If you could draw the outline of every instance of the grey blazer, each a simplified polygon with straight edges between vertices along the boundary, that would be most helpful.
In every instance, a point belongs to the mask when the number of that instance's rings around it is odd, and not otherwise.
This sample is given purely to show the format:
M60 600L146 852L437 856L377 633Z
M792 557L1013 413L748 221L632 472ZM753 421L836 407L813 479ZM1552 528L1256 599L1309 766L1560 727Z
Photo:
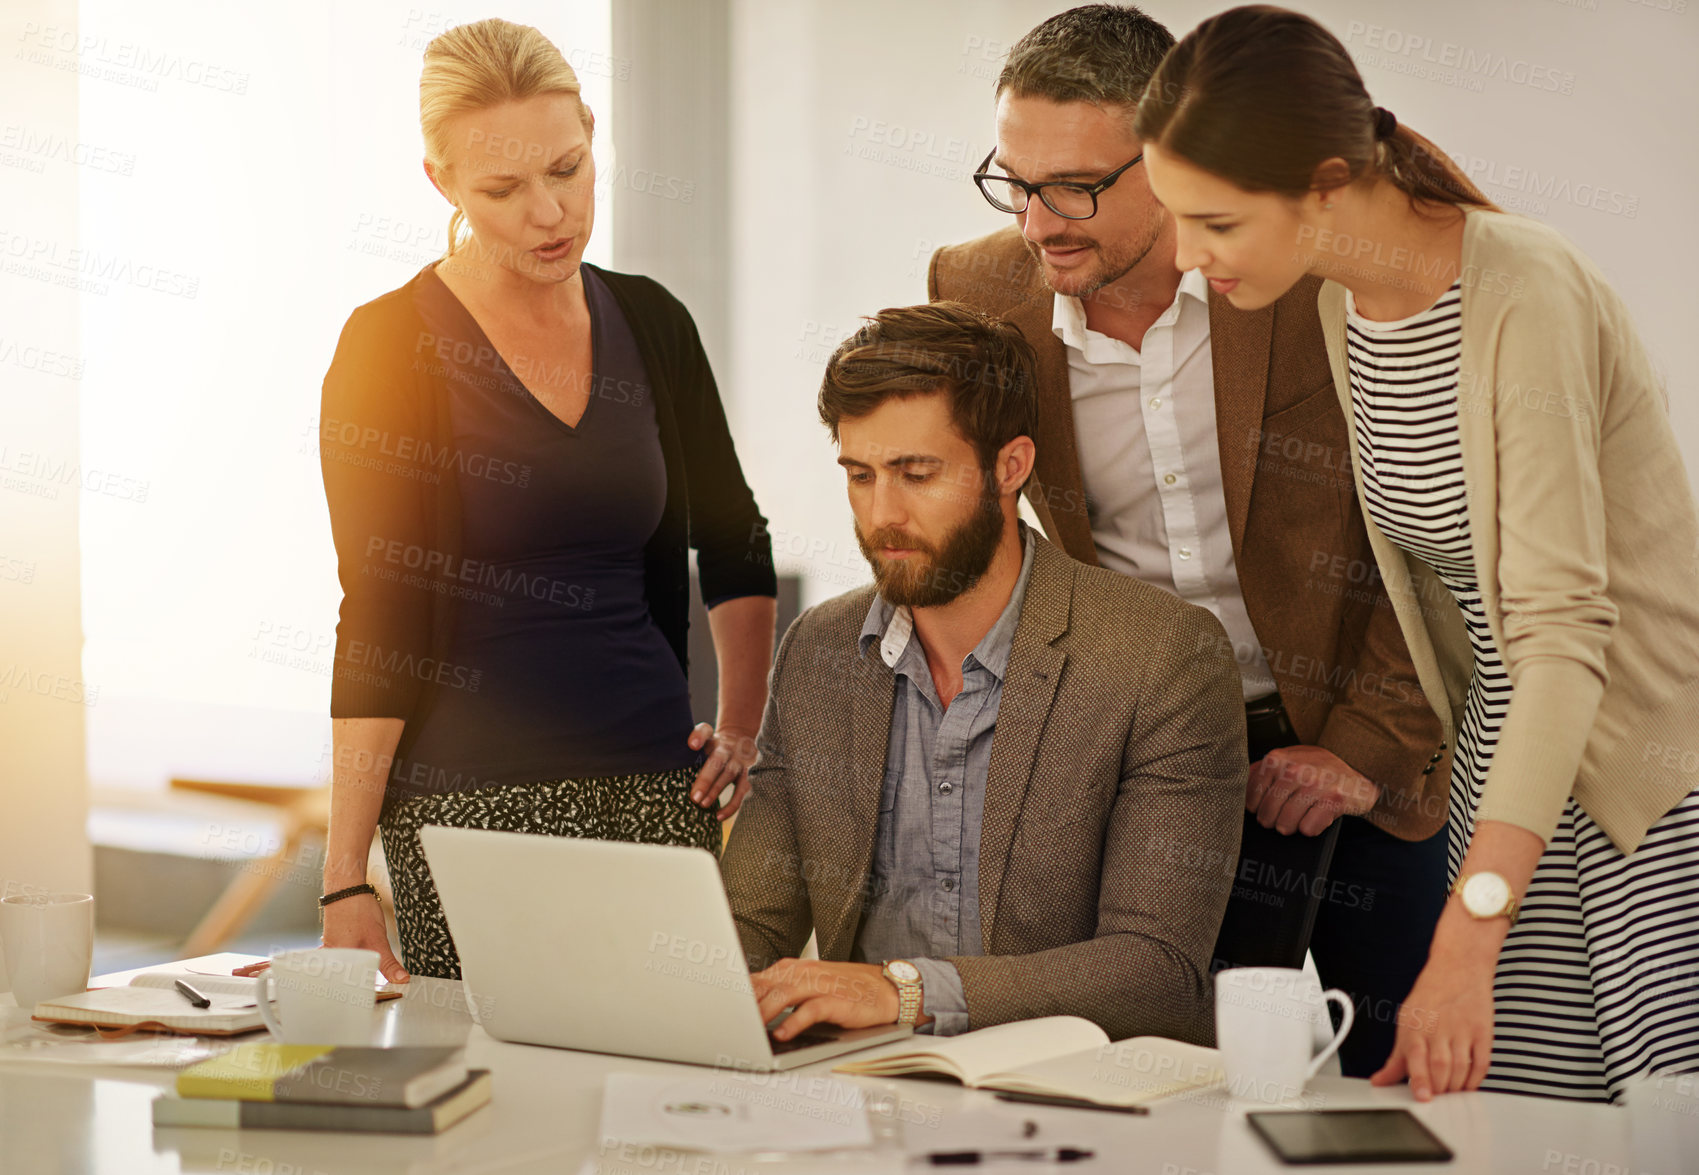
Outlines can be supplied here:
M950 958L962 977L971 1029L1043 1015L1072 1014L1094 1020L1115 1040L1146 1033L1211 1044L1214 1036L1208 967L1237 858L1247 772L1244 710L1236 667L1211 653L1223 631L1211 613L1129 577L1079 563L1040 537L1007 668L986 786L978 883L984 955ZM859 656L857 637L873 597L871 585L810 608L789 627L775 661L750 795L736 821L721 866L743 949L752 970L799 953L814 928L822 960L849 959L867 891L897 678L877 655Z

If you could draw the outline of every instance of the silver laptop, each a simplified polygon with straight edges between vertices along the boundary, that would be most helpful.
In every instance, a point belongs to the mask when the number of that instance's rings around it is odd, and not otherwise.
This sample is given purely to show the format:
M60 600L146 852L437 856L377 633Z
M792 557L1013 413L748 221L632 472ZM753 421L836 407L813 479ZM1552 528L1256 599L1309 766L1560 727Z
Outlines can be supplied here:
M762 1022L716 860L703 849L430 826L419 833L459 956L469 1004L479 1025L497 1039L638 1057L765 1071L792 1068L907 1036L913 1029L894 1025L852 1030L817 1024L786 1043L772 1040Z

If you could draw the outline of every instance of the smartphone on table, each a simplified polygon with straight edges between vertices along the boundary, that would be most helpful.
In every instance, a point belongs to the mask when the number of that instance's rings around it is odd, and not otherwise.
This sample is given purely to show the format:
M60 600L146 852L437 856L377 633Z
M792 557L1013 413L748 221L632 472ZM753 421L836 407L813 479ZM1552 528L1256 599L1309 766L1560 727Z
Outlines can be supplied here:
M1450 1162L1454 1153L1415 1116L1402 1108L1371 1109L1254 1111L1247 1114L1247 1122L1285 1164L1306 1164Z

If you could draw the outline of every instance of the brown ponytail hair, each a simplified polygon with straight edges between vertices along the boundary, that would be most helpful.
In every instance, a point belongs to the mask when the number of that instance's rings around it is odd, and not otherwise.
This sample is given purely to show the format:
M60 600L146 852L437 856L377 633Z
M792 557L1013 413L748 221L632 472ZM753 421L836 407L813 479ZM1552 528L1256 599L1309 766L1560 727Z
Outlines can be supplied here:
M1381 177L1407 195L1416 211L1446 212L1460 205L1497 209L1442 150L1374 105L1347 50L1331 33L1306 16L1270 5L1237 7L1206 20L1173 47L1154 74L1135 112L1134 131L1140 138L1246 190L1294 196L1372 176ZM1344 169L1320 166L1332 158L1344 161Z

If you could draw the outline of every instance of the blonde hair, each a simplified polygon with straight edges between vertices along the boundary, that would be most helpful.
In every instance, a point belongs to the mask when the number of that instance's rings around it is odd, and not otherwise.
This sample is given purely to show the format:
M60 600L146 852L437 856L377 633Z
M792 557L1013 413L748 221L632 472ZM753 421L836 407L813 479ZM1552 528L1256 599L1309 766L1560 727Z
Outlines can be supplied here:
M452 27L432 40L425 51L420 83L420 118L426 159L441 177L450 174L448 123L460 114L547 94L568 94L576 98L587 137L594 134L594 115L583 102L578 77L559 49L536 28L495 18ZM446 257L455 254L465 217L458 206L449 220Z

